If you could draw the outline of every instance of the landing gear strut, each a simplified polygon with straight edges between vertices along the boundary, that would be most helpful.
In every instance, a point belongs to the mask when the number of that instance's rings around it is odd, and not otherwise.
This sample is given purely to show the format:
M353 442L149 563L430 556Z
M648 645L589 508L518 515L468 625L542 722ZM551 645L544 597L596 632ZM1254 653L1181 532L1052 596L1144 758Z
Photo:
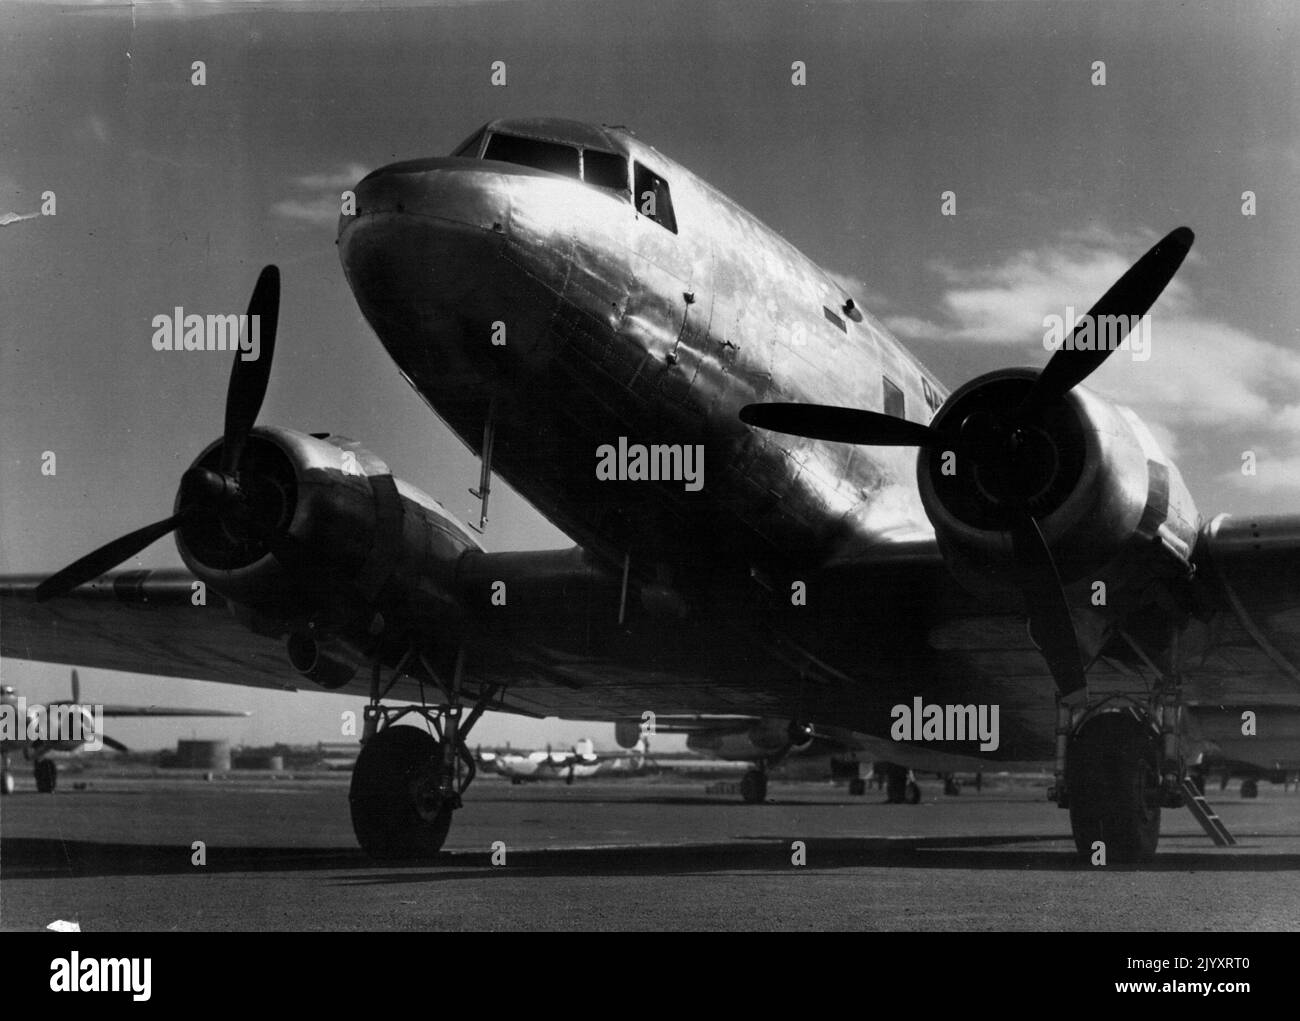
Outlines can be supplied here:
M354 832L363 849L373 858L390 860L427 857L439 852L449 831L452 812L462 805L462 795L475 778L476 765L464 742L472 728L498 691L490 688L464 720L461 684L464 653L459 651L450 684L443 685L425 657L418 654L419 663L445 697L445 704L395 707L382 705L381 700L417 654L410 651L399 663L387 688L381 690L381 667L377 662L373 668L370 703L366 706L363 746L354 768L349 797ZM407 714L421 717L428 729L395 725Z

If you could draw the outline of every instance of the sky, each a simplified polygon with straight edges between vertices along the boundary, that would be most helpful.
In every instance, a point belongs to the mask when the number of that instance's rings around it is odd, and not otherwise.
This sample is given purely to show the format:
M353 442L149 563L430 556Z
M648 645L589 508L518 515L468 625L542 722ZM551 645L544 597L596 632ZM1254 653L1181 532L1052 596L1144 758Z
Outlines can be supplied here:
M1300 13L1292 3L961 3L559 2L437 4L0 5L0 344L0 572L51 571L108 540L169 514L180 473L220 431L228 365L223 354L154 352L151 319L178 306L197 313L242 312L261 265L279 263L284 287L275 370L260 421L359 438L404 478L470 519L478 464L398 376L347 290L333 244L339 194L370 169L394 160L447 153L482 122L501 116L557 116L623 125L725 192L835 274L950 388L995 367L1044 364L1044 317L1084 311L1157 237L1184 223L1198 234L1192 255L1152 312L1150 358L1116 353L1088 384L1139 412L1180 467L1203 516L1291 512L1300 493ZM124 722L113 733L134 747L161 747L192 734L254 744L338 739L339 713L361 702L319 693L282 694L81 669L87 697L250 709L250 720L159 725ZM558 547L569 541L502 483L494 488L489 550ZM610 748L612 726L488 718L474 739L540 746L590 736ZM5 659L0 676L32 699L66 697L68 668ZM174 543L164 539L127 566L178 565ZM506 85L492 85L492 62L506 62ZM46 451L56 454L54 476L40 472ZM794 61L805 64L806 85L792 83ZM205 84L193 84L193 61L204 62ZM56 215L37 215L52 191Z

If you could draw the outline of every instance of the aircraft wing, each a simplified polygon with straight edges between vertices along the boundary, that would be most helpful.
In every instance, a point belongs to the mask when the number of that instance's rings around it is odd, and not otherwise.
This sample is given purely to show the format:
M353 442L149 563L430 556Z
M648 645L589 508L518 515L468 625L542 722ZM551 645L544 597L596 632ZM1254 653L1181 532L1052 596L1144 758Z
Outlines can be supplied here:
M154 706L104 705L102 709L104 718L165 717L231 717L244 718L252 715L247 711L229 711L189 708Z
M32 594L44 575L0 577L0 655L16 659L77 665L151 675L178 677L296 691L299 678L288 665L282 644L252 633L238 623L222 598L214 596L204 605L195 605L194 576L180 568L116 572L79 587L65 597L38 604ZM144 711L115 713L119 715L197 715L192 711L146 707ZM114 706L124 711L134 707Z
M456 589L473 647L467 680L508 686L491 708L585 720L635 719L650 709L664 728L692 726L691 717L789 719L797 712L821 733L890 738L893 708L913 702L997 705L1000 729L997 749L918 743L870 748L872 757L918 755L929 761L949 753L974 760L1044 761L1052 758L1055 717L1053 680L1025 625L1023 604L977 601L952 579L932 538L863 551L807 573L810 605L791 611L776 584L766 612L751 591L716 590L703 610L642 585L620 595L620 576L579 550L466 555L457 570ZM1195 575L1177 591L1153 580L1152 598L1187 602L1178 646L1190 732L1201 752L1269 767L1294 756L1300 672L1300 517L1216 520L1203 528L1194 555ZM310 685L291 669L282 642L243 628L219 596L195 606L194 577L180 569L110 574L46 604L33 601L36 577L0 579L0 652L9 657L291 690ZM1154 680L1152 660L1129 645L1150 646L1143 624L1144 605L1116 633L1090 634L1084 614L1076 613L1091 691L1141 690ZM491 584L506 581L514 610L507 615L490 604ZM393 700L419 698L419 686L408 678L393 688ZM344 690L364 696L369 678L363 669ZM1244 735L1242 713L1256 714L1256 733Z

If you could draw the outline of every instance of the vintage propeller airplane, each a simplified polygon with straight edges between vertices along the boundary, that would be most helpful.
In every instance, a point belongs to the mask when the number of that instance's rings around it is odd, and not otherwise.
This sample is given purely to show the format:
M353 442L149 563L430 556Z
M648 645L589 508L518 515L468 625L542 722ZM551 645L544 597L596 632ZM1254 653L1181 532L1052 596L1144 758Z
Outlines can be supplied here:
M84 749L93 751L105 746L124 753L129 751L126 745L103 732L103 720L117 718L248 717L248 712L148 705L90 704L82 701L78 671L71 670L71 699L32 706L9 685L0 686L0 794L14 794L16 781L11 768L10 755L19 752L32 763L37 792L54 793L58 782L58 764L50 753L74 753Z
M367 320L409 384L482 460L482 524L495 471L578 544L564 551L491 553L433 499L393 477L382 461L349 439L255 424L272 369L281 278L273 266L261 272L248 311L261 317L261 357L233 362L223 432L182 476L172 515L104 546L48 578L3 578L4 655L283 688L299 676L330 690L369 691L366 730L349 797L361 846L377 857L423 856L439 849L475 767L464 741L484 710L636 722L646 712L785 720L792 745L820 727L859 734L899 767L942 771L1056 757L1056 803L1068 809L1078 852L1118 863L1152 857L1163 808L1184 804L1188 767L1209 753L1247 762L1300 755L1300 741L1260 742L1239 723L1248 711L1260 735L1300 705L1300 518L1205 518L1141 419L1081 385L1113 350L1071 334L1042 369L1004 368L972 380L951 394L825 271L734 203L626 130L542 119L489 122L448 157L393 163L365 176L340 220L337 243L346 279ZM1180 226L1139 259L1089 312L1126 328L1149 311L1194 242ZM894 708L916 701L950 710L997 708L997 750L943 728L890 735ZM173 532L186 569L104 573ZM191 605L195 579L226 598L227 607ZM429 727L392 726L412 714Z

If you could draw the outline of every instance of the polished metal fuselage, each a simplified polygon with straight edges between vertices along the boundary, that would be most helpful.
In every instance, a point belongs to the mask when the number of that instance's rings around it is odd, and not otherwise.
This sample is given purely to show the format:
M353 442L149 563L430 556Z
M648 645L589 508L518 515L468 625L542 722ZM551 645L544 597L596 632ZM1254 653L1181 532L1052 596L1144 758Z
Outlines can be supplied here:
M671 185L677 233L640 214L627 196L519 166L473 159L430 159L382 168L357 186L357 211L340 222L339 248L347 278L366 317L410 383L472 450L479 451L488 414L496 425L492 468L577 542L607 561L675 575L696 566L733 562L765 570L785 563L818 564L851 550L931 533L917 494L914 450L816 442L748 428L737 417L741 406L756 401L807 401L882 410L885 377L902 391L906 417L927 422L945 392L831 276L763 224L683 168L628 135L610 133L629 156L654 167ZM599 450L620 443L701 449L703 485L691 490L682 480L598 479Z

